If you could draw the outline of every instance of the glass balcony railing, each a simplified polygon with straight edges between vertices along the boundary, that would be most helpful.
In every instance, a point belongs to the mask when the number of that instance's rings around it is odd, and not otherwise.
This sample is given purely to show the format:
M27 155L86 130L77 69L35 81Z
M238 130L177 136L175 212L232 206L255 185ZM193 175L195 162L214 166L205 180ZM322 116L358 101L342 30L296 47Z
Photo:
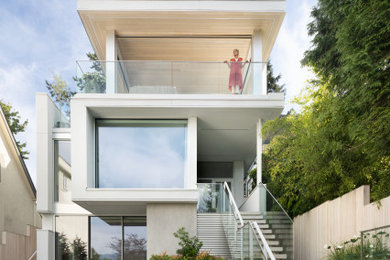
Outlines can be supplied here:
M197 212L200 213L224 213L223 192L222 184L216 183L199 183L197 184L198 188L198 197Z
M266 64L261 62L208 62L186 61L128 61L77 61L77 75L76 80L78 92L89 93L119 93L142 94L247 94L260 93L263 73Z
M187 61L133 61L128 60L118 61L98 61L91 60L87 61L77 61L77 73L75 78L75 86L70 89L75 93L94 93L117 94L235 94L242 95L265 94L262 87L262 82L266 81L266 63L260 62L209 62ZM58 128L65 127L70 127L70 112L69 104L64 104L59 109L60 114L55 117L54 127Z

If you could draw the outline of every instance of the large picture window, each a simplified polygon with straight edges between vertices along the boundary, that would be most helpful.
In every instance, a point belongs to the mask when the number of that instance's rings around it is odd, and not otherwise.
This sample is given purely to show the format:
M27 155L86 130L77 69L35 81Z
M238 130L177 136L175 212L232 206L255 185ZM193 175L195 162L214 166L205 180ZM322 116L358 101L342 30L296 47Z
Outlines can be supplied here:
M186 168L187 155L186 151L187 137L187 120L126 120L96 119L96 187L101 188L185 188L186 178Z

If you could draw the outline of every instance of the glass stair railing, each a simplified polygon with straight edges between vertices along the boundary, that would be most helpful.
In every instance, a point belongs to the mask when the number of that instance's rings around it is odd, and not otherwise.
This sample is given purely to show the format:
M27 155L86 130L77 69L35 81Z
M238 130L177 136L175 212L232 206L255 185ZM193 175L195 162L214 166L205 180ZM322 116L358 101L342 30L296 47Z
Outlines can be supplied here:
M230 189L226 182L225 182L223 186L222 198L223 204L222 220L225 233L229 246L232 259L266 259L277 260L270 248L266 239L263 235L261 229L255 221L245 223L231 193Z
M276 259L284 259L293 260L293 221L287 213L263 183L258 183L259 195L259 212L265 221L265 224L268 225L267 231L269 229L273 236L272 240L278 242L278 247L282 249L278 253L274 252Z

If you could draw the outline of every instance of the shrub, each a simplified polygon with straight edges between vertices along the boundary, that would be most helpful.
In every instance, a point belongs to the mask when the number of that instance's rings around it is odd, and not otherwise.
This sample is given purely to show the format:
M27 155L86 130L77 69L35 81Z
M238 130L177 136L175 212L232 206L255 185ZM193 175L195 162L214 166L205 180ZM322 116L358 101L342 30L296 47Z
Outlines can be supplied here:
M196 236L190 237L189 236L188 232L185 231L184 227L183 227L173 234L173 235L180 240L178 244L182 247L181 248L177 250L177 253L185 258L194 258L198 255L203 243L199 241L199 240Z
M174 257L167 255L165 251L163 254L157 255L152 255L150 259L151 260L173 260L174 258Z

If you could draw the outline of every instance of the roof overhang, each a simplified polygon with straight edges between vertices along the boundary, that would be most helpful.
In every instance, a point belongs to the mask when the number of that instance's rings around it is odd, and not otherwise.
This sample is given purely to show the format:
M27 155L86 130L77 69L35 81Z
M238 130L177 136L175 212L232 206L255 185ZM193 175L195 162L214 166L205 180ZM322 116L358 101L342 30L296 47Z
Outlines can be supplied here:
M248 57L251 37L254 31L261 30L263 37L263 61L268 60L271 51L285 14L286 1L134 1L92 0L78 0L78 11L94 50L100 59L105 60L105 31L110 30L115 30L123 60L144 60L148 59L161 60L202 60L219 61L229 58L234 47L240 49L243 57Z

